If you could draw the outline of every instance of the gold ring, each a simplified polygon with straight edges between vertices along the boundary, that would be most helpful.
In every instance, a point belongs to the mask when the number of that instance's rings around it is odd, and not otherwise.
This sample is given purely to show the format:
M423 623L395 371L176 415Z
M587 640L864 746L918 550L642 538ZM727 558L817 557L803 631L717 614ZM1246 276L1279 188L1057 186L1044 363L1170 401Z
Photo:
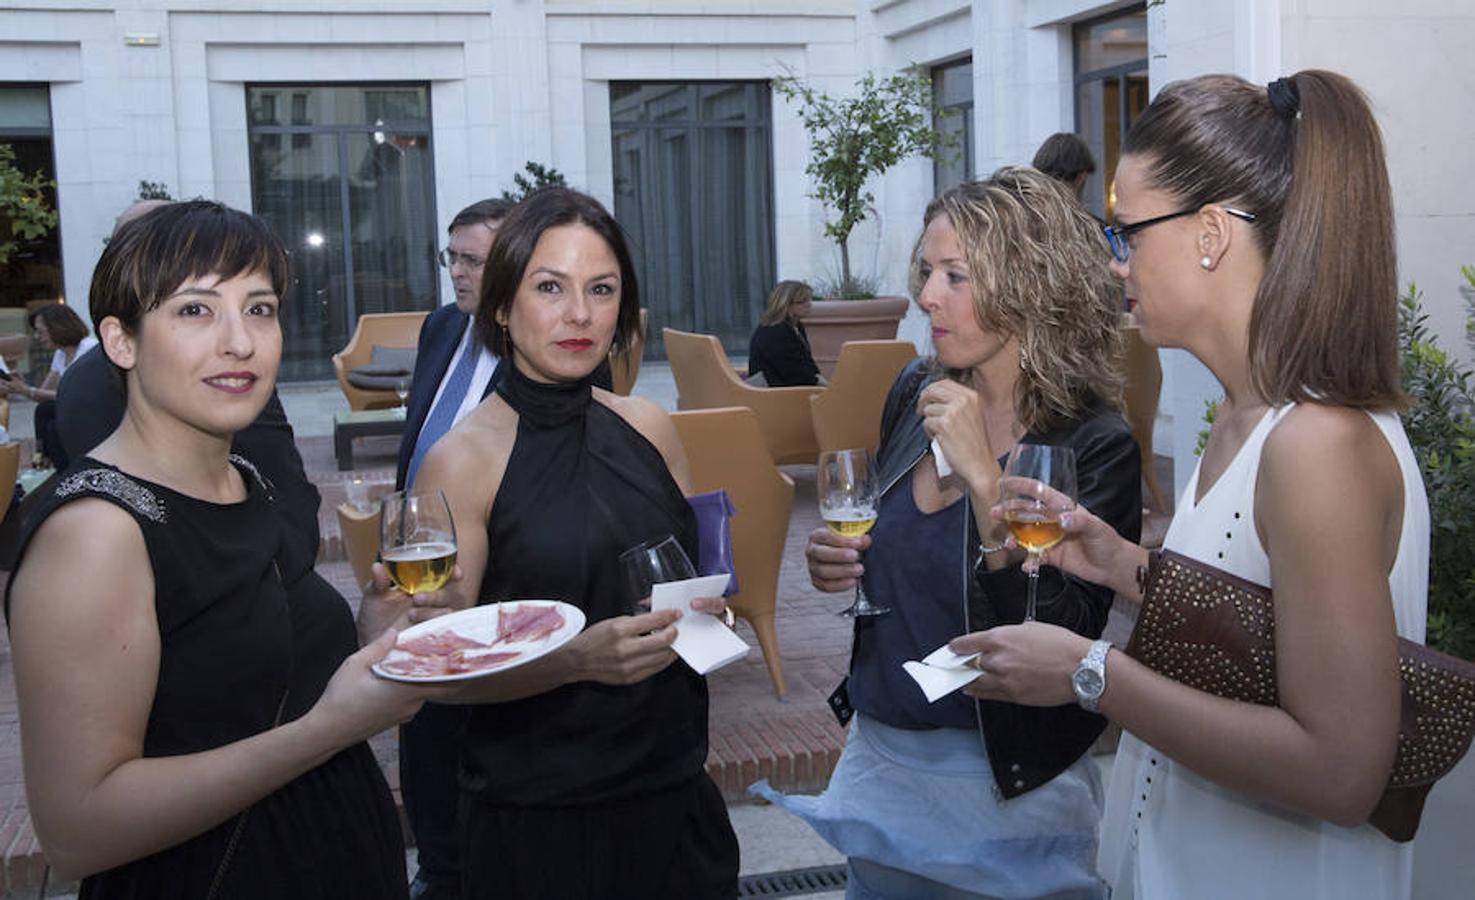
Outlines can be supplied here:
M724 609L724 621L727 627L731 628L735 627L736 617L732 609L729 607Z

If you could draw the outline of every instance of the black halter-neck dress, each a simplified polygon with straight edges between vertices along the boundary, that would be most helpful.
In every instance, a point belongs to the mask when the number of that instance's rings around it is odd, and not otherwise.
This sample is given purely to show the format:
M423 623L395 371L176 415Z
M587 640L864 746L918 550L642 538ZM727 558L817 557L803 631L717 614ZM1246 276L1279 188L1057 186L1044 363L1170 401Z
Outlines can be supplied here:
M462 769L465 874L470 898L717 898L736 894L737 847L720 793L705 772L707 749L707 693L705 680L680 661L629 687L580 682L518 701L474 707L468 719ZM562 600L582 608L590 625L628 612L617 563L620 552L648 539L674 534L695 559L695 517L656 447L612 410L592 398L590 383L545 384L532 381L508 364L497 392L519 415L516 439L487 524L488 554L479 602L534 598Z
M271 728L280 706L283 723L301 716L317 701L338 665L358 647L352 614L341 596L319 578L284 585L281 578L310 572L313 549L294 541L268 484L248 461L232 457L247 484L248 496L238 503L216 504L185 495L86 457L56 479L23 525L17 570L24 564L25 547L44 519L66 502L97 497L127 510L141 529L153 573L161 652L155 694L144 737L145 758L196 753L243 739ZM404 900L408 892L403 844L392 798L371 749L363 742L345 749L251 806L227 866L221 868L238 816L174 847L83 879L81 898L203 898L219 876L218 900L275 898Z

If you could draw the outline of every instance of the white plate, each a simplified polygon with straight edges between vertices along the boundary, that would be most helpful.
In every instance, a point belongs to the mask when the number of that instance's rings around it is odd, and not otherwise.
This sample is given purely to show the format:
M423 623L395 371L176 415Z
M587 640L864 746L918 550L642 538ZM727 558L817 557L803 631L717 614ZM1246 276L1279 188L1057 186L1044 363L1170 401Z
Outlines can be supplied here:
M480 606L448 614L407 628L399 634L402 641L445 630L452 630L465 637L490 644L496 637L498 618L502 608L529 605L558 608L564 618L564 626L539 640L530 642L508 642L496 644L495 651L522 651L517 658L479 670L441 675L418 676L401 674L386 670L377 662L371 669L382 678L408 683L436 683L475 679L503 672L544 656L561 646L583 630L586 620L582 610L566 603L548 600L518 600ZM413 657L408 653L394 648L385 658L385 662Z

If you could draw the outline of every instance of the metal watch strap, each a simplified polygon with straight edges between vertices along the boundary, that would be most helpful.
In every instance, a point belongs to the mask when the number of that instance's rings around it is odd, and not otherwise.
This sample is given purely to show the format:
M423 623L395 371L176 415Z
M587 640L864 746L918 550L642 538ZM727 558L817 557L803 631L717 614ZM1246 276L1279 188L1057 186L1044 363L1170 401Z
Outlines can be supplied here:
M1105 686L1105 662L1109 651L1113 648L1113 644L1108 639L1099 639L1094 642L1077 668L1094 671L1099 677L1102 685L1102 691L1093 697L1086 696L1077 691L1078 704L1084 709L1091 712L1098 712L1099 700Z

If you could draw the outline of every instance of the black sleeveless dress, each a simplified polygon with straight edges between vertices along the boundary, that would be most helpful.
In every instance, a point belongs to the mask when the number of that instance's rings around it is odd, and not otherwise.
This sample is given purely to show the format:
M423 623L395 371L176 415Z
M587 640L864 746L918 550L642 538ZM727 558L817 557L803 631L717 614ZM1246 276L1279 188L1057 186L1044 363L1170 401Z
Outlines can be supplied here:
M472 707L463 748L463 844L467 898L726 898L736 894L737 847L720 793L707 775L707 693L705 680L680 661L630 687L578 682L521 701ZM499 395L519 414L516 440L487 525L488 557L479 600L484 603L521 598L557 599L581 607L590 625L628 612L616 561L622 551L650 538L674 534L695 559L696 519L657 449L614 411L592 399L589 381L554 385L535 383L509 365L498 386Z
M280 709L283 723L303 715L316 701L339 664L356 649L357 635L348 605L325 581L310 576L309 548L293 546L267 484L247 461L233 457L249 488L246 500L231 504L212 504L130 476L86 457L57 479L22 527L19 569L29 540L46 517L68 501L84 497L102 498L130 512L143 534L156 583L155 604L161 641L158 681L142 748L144 757L179 755L211 749L270 729ZM218 898L405 898L408 889L402 838L389 789L368 745L360 742L252 805L220 884ZM176 846L83 880L82 898L205 897L219 870L239 817ZM284 587L281 573L297 578Z

